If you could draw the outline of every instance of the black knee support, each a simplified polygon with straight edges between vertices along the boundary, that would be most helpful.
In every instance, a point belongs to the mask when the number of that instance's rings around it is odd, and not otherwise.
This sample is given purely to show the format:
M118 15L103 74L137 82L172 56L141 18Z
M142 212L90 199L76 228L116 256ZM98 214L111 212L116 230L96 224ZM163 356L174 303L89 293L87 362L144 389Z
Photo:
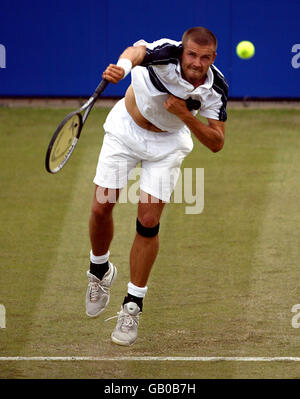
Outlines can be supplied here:
M141 224L137 217L136 222L136 230L141 236L150 238L155 236L158 234L159 230L159 222L156 226L152 227L146 227Z

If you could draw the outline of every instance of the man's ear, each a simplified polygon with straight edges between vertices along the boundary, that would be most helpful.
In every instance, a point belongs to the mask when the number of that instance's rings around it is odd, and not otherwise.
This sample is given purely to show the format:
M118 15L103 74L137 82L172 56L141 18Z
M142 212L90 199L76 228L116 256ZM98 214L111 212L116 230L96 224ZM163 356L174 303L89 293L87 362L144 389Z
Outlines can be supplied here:
M212 64L213 64L216 58L217 54L216 51L215 53L212 60Z

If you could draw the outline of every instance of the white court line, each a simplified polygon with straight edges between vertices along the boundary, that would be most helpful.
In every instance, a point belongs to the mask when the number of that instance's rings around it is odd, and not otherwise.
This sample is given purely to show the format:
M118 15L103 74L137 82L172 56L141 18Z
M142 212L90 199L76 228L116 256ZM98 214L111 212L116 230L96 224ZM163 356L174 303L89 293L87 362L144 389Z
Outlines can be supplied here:
M298 362L300 361L300 357L164 357L160 356L122 357L101 357L67 356L63 357L39 356L16 356L14 357L0 357L0 361L183 361L206 362L231 361L244 362L274 362L287 361Z

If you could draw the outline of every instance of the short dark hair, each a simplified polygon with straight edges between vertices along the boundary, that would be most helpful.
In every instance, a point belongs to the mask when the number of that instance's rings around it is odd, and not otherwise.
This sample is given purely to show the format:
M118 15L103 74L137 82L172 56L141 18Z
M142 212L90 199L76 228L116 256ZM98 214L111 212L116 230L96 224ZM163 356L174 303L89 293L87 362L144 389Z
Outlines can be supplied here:
M217 49L217 40L215 36L211 31L204 27L192 27L185 31L182 37L182 45L184 48L188 40L191 40L196 43L200 45L211 45L211 44L215 46L215 49Z

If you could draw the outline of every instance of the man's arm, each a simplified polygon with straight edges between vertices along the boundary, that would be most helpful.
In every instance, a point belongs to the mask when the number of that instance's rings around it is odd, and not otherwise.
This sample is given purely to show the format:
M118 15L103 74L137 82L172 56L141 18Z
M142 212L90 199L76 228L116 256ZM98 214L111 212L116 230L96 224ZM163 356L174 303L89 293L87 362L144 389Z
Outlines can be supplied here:
M120 56L119 59L126 59L130 60L132 64L132 68L136 66L141 64L145 56L146 52L146 46L139 46L133 47L128 47ZM112 83L118 83L124 76L125 70L120 66L114 64L110 64L103 73L102 77Z
M166 110L178 116L187 126L202 144L209 148L212 152L217 152L221 150L224 144L225 136L225 124L224 122L212 119L208 119L208 125L204 124L189 111L184 100L178 98L172 95L170 95L164 104Z

